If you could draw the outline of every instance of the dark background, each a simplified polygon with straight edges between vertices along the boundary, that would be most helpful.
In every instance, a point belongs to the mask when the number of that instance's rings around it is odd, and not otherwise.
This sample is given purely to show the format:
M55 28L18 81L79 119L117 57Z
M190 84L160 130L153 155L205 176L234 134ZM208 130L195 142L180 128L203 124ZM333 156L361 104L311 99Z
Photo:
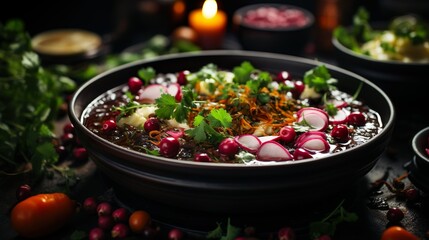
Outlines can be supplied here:
M51 29L62 28L80 28L96 32L102 36L117 40L121 40L123 45L130 44L140 41L141 37L152 35L156 33L169 34L178 26L187 25L186 17L191 10L202 6L204 0L92 0L56 1L49 0L41 1L13 0L15 1L3 1L0 5L0 23L13 18L23 19L28 32L32 35ZM319 17L321 8L326 4L333 3L337 5L340 12L340 24L350 24L354 11L360 6L365 6L370 12L372 21L388 20L395 15L412 12L421 14L425 17L429 15L429 4L427 0L347 0L304 0L294 1L290 0L276 1L272 3L285 3L300 6L309 10ZM235 10L244 5L267 2L266 0L217 0L219 8L227 12L230 21ZM183 1L186 7L182 15L172 19L171 14L173 3ZM405 6L400 5L406 2Z

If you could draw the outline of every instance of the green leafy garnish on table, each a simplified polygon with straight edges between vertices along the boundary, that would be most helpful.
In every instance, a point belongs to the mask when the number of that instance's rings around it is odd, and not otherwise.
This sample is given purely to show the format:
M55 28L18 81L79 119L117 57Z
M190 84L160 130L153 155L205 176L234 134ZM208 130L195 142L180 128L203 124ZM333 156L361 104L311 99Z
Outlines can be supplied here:
M0 175L20 173L22 165L31 164L32 171L36 176L41 174L47 167L57 162L58 156L53 143L54 135L52 131L54 122L57 118L59 108L63 101L62 94L73 91L75 87L75 83L67 77L54 74L41 66L38 55L32 50L30 37L26 31L23 22L19 20L10 20L4 24L0 24L0 141Z

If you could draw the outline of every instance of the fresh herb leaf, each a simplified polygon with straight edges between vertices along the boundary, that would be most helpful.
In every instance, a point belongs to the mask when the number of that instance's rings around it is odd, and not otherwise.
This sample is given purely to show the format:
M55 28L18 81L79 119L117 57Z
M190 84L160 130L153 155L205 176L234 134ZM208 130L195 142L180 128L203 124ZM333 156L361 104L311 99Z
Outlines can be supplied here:
M212 109L209 114L205 117L201 115L197 115L194 119L193 126L194 124L195 128L186 130L186 132L189 136L193 137L196 142L202 142L207 140L213 143L218 143L224 139L227 136L215 129L221 130L230 126L232 122L232 118L226 110L222 109Z
M175 97L169 94L162 94L160 98L156 99L156 104L158 108L154 111L158 118L165 119L171 119L173 115L174 111L175 111L179 104L176 101Z
M118 111L119 113L116 118L117 123L121 118L126 117L131 115L139 108L143 107L145 105L142 105L137 102L133 101L129 101L128 103L122 106L119 106L113 107L112 111Z
M251 63L247 61L245 61L239 66L237 66L233 68L234 77L233 81L236 83L241 84L246 84L247 81L250 80L250 76L253 70L255 70L255 69Z
M310 236L313 239L325 234L333 236L336 230L338 224L345 222L354 222L358 220L358 216L355 213L349 212L343 207L344 200L342 200L338 206L326 217L320 221L310 223Z
M218 223L216 228L208 233L206 236L207 239L211 239L228 240L233 240L237 238L241 232L241 229L231 224L230 218L228 218L228 222L226 232L225 234L222 228L221 223Z
M144 81L144 85L148 85L149 84L151 79L153 79L156 75L156 71L151 67L146 67L148 68L143 68L138 71L138 76Z
M315 91L320 93L329 91L337 88L333 85L337 83L337 80L331 77L329 71L326 67L326 66L322 64L323 65L319 65L312 69L306 72L304 76L304 82L307 86L315 89Z
M222 109L213 109L208 116L208 120L213 128L219 127L223 127L227 128L231 126L232 121L232 117L230 115L225 109L221 108Z

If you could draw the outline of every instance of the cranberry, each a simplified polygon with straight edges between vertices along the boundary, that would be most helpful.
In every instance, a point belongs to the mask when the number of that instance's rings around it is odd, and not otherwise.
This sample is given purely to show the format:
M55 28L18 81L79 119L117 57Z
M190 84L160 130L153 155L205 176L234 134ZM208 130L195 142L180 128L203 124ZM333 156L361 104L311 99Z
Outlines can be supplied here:
M141 88L143 84L143 82L137 77L131 77L130 79L129 77L128 83L129 91L134 94L137 94L138 92Z
M405 196L407 200L414 201L418 199L420 194L419 193L417 189L413 188L408 188L410 189L405 190Z
M295 160L299 160L313 158L311 154L309 152L302 148L298 148L294 150L293 157Z
M16 191L16 199L19 201L21 201L31 196L32 190L31 186L27 184L22 184L24 185L19 186L17 190Z
M326 235L322 235L316 238L315 240L331 240L332 238L328 235L324 234Z
M128 210L124 208L121 207L114 210L112 214L113 220L116 222L126 222L128 220L129 214Z
M88 197L83 201L82 206L85 212L90 213L96 213L97 211L97 200L93 197Z
M339 142L347 142L349 139L349 132L347 126L343 124L338 124L340 125L335 125L331 131L331 136L336 140Z
M286 81L287 80L292 80L291 74L287 71L282 71L278 73L277 76L276 81L280 83L282 83Z
M64 125L63 128L63 133L74 133L74 127L72 123L68 123Z
M361 126L365 125L366 121L365 116L360 112L352 112L348 117L347 115L347 120L348 124L354 125L357 126Z
M112 213L112 207L110 203L108 202L102 202L97 205L97 212L98 216L110 216Z
M87 160L88 158L88 153L86 148L82 147L77 147L73 149L73 156L76 160L83 161Z
M238 153L239 149L239 146L234 139L230 138L226 138L220 143L218 149L221 154L231 157Z
M102 127L102 131L107 132L109 132L115 130L117 126L116 121L112 119L108 119L110 120L105 120L103 123Z
M154 117L151 117L145 121L144 126L145 131L148 133L155 130L159 130L160 128L160 123L159 119Z
M298 80L294 82L294 90L293 88L292 93L296 98L299 97L304 90L305 88L305 84L301 81Z
M64 160L66 157L68 153L68 152L65 146L61 145L57 145L59 146L55 146L55 149L59 156L59 160Z
M296 238L296 237L295 233L293 229L289 227L282 227L278 232L278 239L281 240L295 240Z
M126 238L129 234L130 230L128 226L126 224L122 223L118 223L113 226L111 231L111 235L113 239L118 238Z
M62 135L61 138L62 145L67 146L73 144L75 142L74 139L74 134L72 133L66 133Z
M183 71L182 71L178 73L177 78L177 83L181 85L185 85L187 84L187 80L186 75L190 74L189 73L189 71L185 71L187 70Z
M179 240L184 239L184 235L183 231L179 230L181 229L174 228L170 230L168 234L168 239L171 240Z
M98 227L94 227L96 228L92 228L89 233L88 238L90 240L102 240L107 239L104 230Z
M175 138L170 136L162 139L159 145L160 153L162 156L169 157L175 157L178 153L180 149L180 144L178 140L178 139Z
M404 214L402 210L396 207L393 207L389 209L386 214L387 219L391 222L397 222L401 221L404 217Z
M295 139L296 135L295 129L291 126L285 126L281 128L279 133L281 140L282 140L287 143L291 142Z
M210 162L211 160L211 159L207 153L197 153L196 155L195 153L194 160L194 161L199 162Z
M112 227L114 223L113 218L109 215L99 215L97 221L98 219L98 227L102 228L100 229L108 230Z

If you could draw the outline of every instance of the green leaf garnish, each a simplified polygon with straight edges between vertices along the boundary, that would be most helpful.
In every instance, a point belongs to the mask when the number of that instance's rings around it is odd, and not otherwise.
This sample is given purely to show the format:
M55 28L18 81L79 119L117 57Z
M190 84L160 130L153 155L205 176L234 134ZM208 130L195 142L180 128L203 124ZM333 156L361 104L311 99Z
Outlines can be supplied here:
M144 81L144 85L148 85L151 79L153 79L156 75L156 71L151 67L146 67L148 68L143 68L138 71L138 76Z
M314 88L316 92L322 93L337 88L333 85L337 83L336 79L332 78L328 70L325 65L320 65L306 72L304 76L304 83L309 87Z

